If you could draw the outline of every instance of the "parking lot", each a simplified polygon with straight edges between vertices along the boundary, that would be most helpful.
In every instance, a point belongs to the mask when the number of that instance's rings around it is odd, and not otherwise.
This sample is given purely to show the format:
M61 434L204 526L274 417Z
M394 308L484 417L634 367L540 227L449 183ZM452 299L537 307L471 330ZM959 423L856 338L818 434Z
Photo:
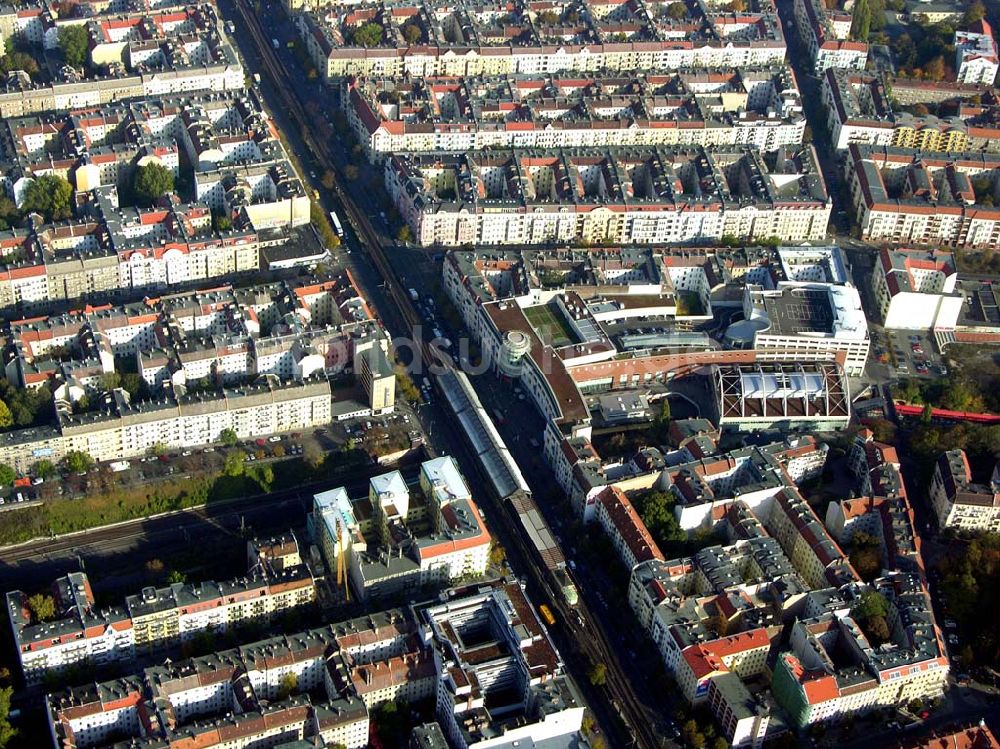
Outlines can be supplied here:
M936 378L947 376L947 369L942 361L932 334L927 331L879 330L872 332L872 358L885 365L898 376Z

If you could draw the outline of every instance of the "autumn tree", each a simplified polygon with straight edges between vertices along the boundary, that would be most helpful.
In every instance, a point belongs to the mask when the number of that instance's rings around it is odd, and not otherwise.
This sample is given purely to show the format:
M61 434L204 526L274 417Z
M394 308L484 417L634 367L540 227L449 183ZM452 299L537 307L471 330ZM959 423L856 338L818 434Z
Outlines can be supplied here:
M976 0L967 7L961 23L963 27L968 27L986 17L986 8L980 0Z
M864 580L869 582L877 577L881 570L881 544L877 538L864 532L857 532L851 542L850 562L860 577Z
M408 23L401 28L402 34L407 43L412 45L420 41L423 35L418 23Z
M53 620L56 615L56 609L55 602L52 596L40 593L35 593L27 599L27 606L32 616L33 622L44 622Z
M278 700L283 700L294 694L298 691L298 676L293 672L288 672L281 677L278 687Z
M606 682L606 666L602 663L597 663L591 667L588 673L588 679L593 686L603 686Z
M944 57L941 55L930 60L924 65L923 72L924 78L928 80L939 81L944 79L946 70Z

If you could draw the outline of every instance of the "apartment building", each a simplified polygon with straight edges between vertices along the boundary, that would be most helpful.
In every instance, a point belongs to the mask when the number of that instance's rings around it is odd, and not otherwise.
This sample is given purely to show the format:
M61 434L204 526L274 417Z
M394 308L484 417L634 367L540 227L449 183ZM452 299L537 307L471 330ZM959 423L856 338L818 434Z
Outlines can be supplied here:
M253 90L156 97L104 106L75 108L67 112L7 119L2 132L8 187L19 206L30 179L51 173L69 180L80 194L129 182L136 167L155 162L178 174L181 151L194 170L196 201L227 217L234 226L259 230L300 226L308 222L308 199L282 147L276 128ZM128 210L121 217L116 191L103 191L106 200L101 206L104 221L116 221L113 245L125 246L156 229L132 226Z
M743 13L733 13L711 5L691 6L688 17L673 20L666 11L667 1L655 0L640 7L626 2L586 2L584 12L567 6L554 16L537 6L466 1L457 4L428 0L424 2L401 1L375 7L336 3L300 13L295 17L309 56L326 81L349 76L384 76L395 79L458 76L543 75L547 73L712 68L727 70L784 64L786 45L774 5L764 0L751 0ZM380 31L359 41L355 32L365 24ZM302 6L299 0L287 0L290 7Z
M929 250L881 248L871 276L871 288L886 328L899 329L928 330L938 327L954 328L962 311L963 298L956 286L958 275L954 254L937 249Z
M845 538L862 529L880 538L886 547L884 575L873 585L889 602L890 642L874 648L849 613L859 593L858 582L844 562L836 562L836 545L803 501L789 501L788 490L754 509L738 498L712 521L734 541L729 546L705 548L693 557L669 561L651 560L634 568L628 596L631 609L651 638L688 701L708 704L733 746L760 746L780 705L798 728L847 714L939 695L946 681L948 664L933 620L909 506L900 483L898 493L887 492L878 499L847 500L827 514L831 518L843 512L847 519L838 532ZM775 653L783 621L792 627L788 653ZM777 665L768 689L756 676L777 656ZM820 555L835 561L821 571Z
M387 352L388 342L385 338L372 337L366 341L355 343L355 365L354 370L367 394L372 414L382 415L394 412L395 402L396 372Z
M503 742L541 743L575 741L581 729L585 704L567 675L560 655L518 582L496 581L485 587L477 586L455 592L440 601L417 605L414 610L423 638L431 642L439 668L436 698L436 718L450 746L465 749L487 749L502 735Z
M626 568L631 570L638 564L654 559L662 560L663 556L645 525L623 491L616 486L609 486L597 496L595 503L595 519L603 528Z
M146 588L139 594L126 597L123 606L98 611L86 573L72 573L54 581L53 592L60 618L49 622L34 622L27 606L27 596L21 591L10 591L6 597L8 613L25 681L30 685L40 684L45 676L85 662L100 666L132 660L136 655L173 648L207 630L225 631L241 623L253 621L269 621L272 615L306 605L315 600L314 580L307 566L299 564L280 570L256 567L245 577L229 581L188 584L177 583L165 588Z
M51 591L61 618L48 622L34 622L27 606L27 596L19 591L9 592L6 597L8 618L11 624L25 682L30 685L39 684L47 673L56 672L82 662L89 662L98 667L132 658L134 654L134 634L128 612L124 607L114 607L104 610L96 610L94 595L85 573L71 573L54 581Z
M493 148L562 148L658 145L691 145L714 146L753 145L762 150L801 144L805 123L800 96L793 72L788 66L727 71L682 70L666 74L645 73L636 78L586 73L573 77L550 75L506 77L444 77L417 79L402 87L396 79L346 77L340 92L349 124L373 161L397 152L466 151Z
M98 462L145 455L155 444L172 449L216 442L222 430L233 429L240 439L256 438L263 434L305 430L329 423L331 416L331 394L326 378L277 385L267 381L252 385L212 392L181 395L165 394L160 400L132 403L122 389L115 389L105 410L77 414L57 409L58 426L17 430L0 434L0 460L23 475L41 455L56 462L72 450L84 451Z
M464 746L486 747L497 729L484 706L487 698L495 715L497 700L520 692L519 704L508 704L503 720L517 714L517 726L503 725L514 740L541 741L562 737L571 739L581 731L584 704L565 674L559 657L518 583L503 580L448 591L439 599L402 610L376 611L359 618L187 659L162 663L120 679L68 688L45 697L51 735L56 749L108 747L125 739L131 746L152 749L166 745L210 747L284 746L307 740L359 749L369 744L369 711L386 700L435 700L441 725ZM484 662L481 635L492 639L497 652L503 647L508 657ZM448 690L463 673L475 690L458 700Z
M69 450L81 448L98 460L135 456L154 443L183 447L217 441L220 431L231 427L252 438L273 431L297 431L329 421L333 406L326 377L353 370L368 398L368 407L388 414L394 405L394 375L388 360L388 341L348 271L324 280L303 278L235 290L228 286L146 299L138 304L90 306L58 316L21 319L7 323L12 353L5 370L8 381L27 388L49 387L57 402L53 426L5 432L0 448L18 471L26 471L41 449L56 461ZM132 358L145 388L138 394L108 390L107 377L116 373L116 358ZM377 366L369 372L359 362L366 357ZM73 413L72 404L89 404L83 413Z
M415 625L402 610L389 610L307 631L273 638L198 657L166 662L122 679L75 687L47 695L46 702L55 749L105 747L126 738L132 746L152 749L166 745L210 747L282 746L303 739L361 749L369 744L369 710L384 701L386 676L399 685L398 696L419 699L433 696L438 673L428 651L413 639ZM289 681L295 684L290 694L286 691Z
M837 8L830 9L821 0L795 0L794 7L795 26L812 59L814 71L818 75L831 68L843 68L864 70L868 56L868 44L850 39L850 34L853 18L848 11Z
M250 226L219 232L213 231L211 211L203 204L176 204L162 210L118 209L103 188L97 192L96 209L100 218L95 221L72 220L0 232L0 249L13 259L0 273L0 306L42 310L55 303L96 295L107 296L138 294L180 284L254 271L261 268L261 245L258 233Z
M892 573L874 584L889 602L890 641L874 649L859 626L849 615L824 614L813 620L800 620L793 625L789 651L780 655L775 666L772 687L774 697L798 727L834 720L842 715L864 713L878 708L903 704L914 698L927 699L940 695L946 686L949 664L934 621L929 595L917 576ZM845 653L845 647L851 658L834 660L832 652Z
M896 111L887 92L886 81L882 75L841 68L828 68L822 76L822 94L834 148L845 149L853 143L955 153L978 150L990 152L1000 150L997 139L1000 135L988 108L980 105L961 105L956 116L915 115L905 111Z
M421 463L418 487L412 488L397 470L370 479L369 494L365 500L352 501L342 487L315 495L311 524L313 537L329 571L344 570L349 576L354 595L361 599L388 594L414 586L427 585L443 586L450 581L470 575L483 575L488 565L491 539L466 482L453 459L445 456ZM362 504L364 511L357 511L354 504ZM359 523L358 516L368 519Z
M931 482L929 494L940 528L955 528L960 530L1000 532L1000 482L996 481L1000 477L995 473L989 485L973 482L971 470L965 451L959 449L945 452L938 459Z
M385 162L385 184L391 198L413 232L417 244L452 246L468 244L541 244L553 242L609 244L685 243L728 235L801 241L825 238L831 203L811 145L762 153L749 147L710 151L697 147L661 147L528 151L497 150L477 153L394 155Z
M1000 68L1000 58L990 23L984 18L973 23L968 30L956 30L954 40L956 55L956 72L958 81L967 84L981 84L992 85Z
M629 590L629 605L658 649L668 671L676 678L681 695L692 704L704 704L711 710L732 747L759 746L783 727L770 719L776 708L760 680L781 630L781 621L799 611L808 590L775 540L770 537L752 510L738 500L723 514L721 523L735 543L705 548L693 557L668 561L654 560L638 565L632 572Z
M784 488L775 495L775 501L764 525L780 544L800 576L812 589L848 583L859 579L841 548L831 536L814 511L800 494L793 489Z
M237 54L220 30L221 23L215 5L194 5L140 10L103 8L89 18L86 27L90 35L89 60L98 73L91 77L84 77L80 70L67 66L61 68L53 81L39 84L27 83L0 94L0 117L18 117L39 112L103 106L128 99L200 91L233 91L245 87L244 72ZM18 12L12 33L41 52L58 48L58 35L60 27L82 23L78 18L62 19L46 5Z
M1000 154L928 154L912 150L852 144L848 149L847 162L848 186L863 240L898 245L931 244L957 248L978 248L994 246L1000 239L1000 210L982 202L981 198L995 190L995 171L1000 163Z

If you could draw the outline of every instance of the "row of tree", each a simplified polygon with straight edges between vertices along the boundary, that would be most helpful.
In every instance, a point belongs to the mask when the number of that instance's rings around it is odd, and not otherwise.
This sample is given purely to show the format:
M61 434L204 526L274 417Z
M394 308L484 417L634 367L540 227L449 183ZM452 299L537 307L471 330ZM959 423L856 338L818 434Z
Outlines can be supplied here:
M978 665L1000 670L1000 632L996 625L1000 612L1000 534L984 533L967 542L957 542L948 554L942 556L939 568L942 576L939 589L943 591L948 613L958 622L964 645L959 654L964 667Z

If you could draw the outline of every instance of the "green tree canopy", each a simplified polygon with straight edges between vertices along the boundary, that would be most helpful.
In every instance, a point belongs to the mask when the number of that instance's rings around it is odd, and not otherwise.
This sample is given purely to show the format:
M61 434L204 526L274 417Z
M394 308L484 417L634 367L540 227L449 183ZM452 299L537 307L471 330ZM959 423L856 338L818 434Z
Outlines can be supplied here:
M673 512L675 502L673 497L669 493L654 490L636 496L634 502L637 511L656 542L665 546L686 540L686 535L677 522Z
M31 467L31 473L35 476L47 480L53 478L57 473L55 465L50 460L42 459L35 462Z
M354 38L355 43L364 47L374 47L381 43L383 36L383 27L379 24L370 22L364 24L354 32Z
M41 176L34 179L25 191L22 206L23 213L37 213L45 217L47 221L66 219L71 216L71 203L73 192L73 188L67 180L60 176L50 174Z
M37 76L40 70L38 63L32 55L22 51L11 51L0 57L0 73L6 74L13 71L21 70L28 74L29 77L33 79Z
M218 232L224 232L231 231L233 228L232 220L227 216L223 214L213 214L213 229Z
M10 428L14 423L13 417L9 408L6 403L0 400L0 429Z
M0 463L0 486L7 486L12 485L16 477L16 473L12 467L6 464Z
M675 20L679 20L687 17L688 11L684 2L676 1L670 3L667 7L666 12L667 16Z
M871 11L869 5L868 0L858 0L854 7L852 23L850 32L852 37L856 40L866 42L869 37L871 26Z
M75 450L67 453L63 459L63 463L67 471L74 473L84 473L89 471L94 467L95 463L94 459L86 452Z
M0 230L5 230L16 223L20 217L16 204L8 197L4 195L0 195Z
M137 201L145 205L151 205L163 195L173 191L174 187L174 176L172 171L158 162L151 162L136 168L134 175L133 188Z
M889 640L890 634L886 618L889 610L889 604L882 594L874 590L867 590L861 596L850 612L875 647Z
M65 25L60 28L58 34L58 43L67 63L74 67L81 67L86 63L89 51L89 35L85 26L81 24L77 25Z
M219 437L219 441L226 446L234 446L239 442L237 433L231 428L221 430Z
M857 619L866 619L876 616L886 617L888 613L888 602L882 594L874 590L867 590L860 597L858 601L851 610L852 616Z
M236 450L227 454L224 462L223 473L227 476L234 477L241 476L245 473L246 455L242 450Z
M134 399L142 390L144 382L141 376L136 373L123 373L120 379L120 386Z
M0 749L4 749L18 733L9 723L9 717L13 687L7 686L0 689Z

